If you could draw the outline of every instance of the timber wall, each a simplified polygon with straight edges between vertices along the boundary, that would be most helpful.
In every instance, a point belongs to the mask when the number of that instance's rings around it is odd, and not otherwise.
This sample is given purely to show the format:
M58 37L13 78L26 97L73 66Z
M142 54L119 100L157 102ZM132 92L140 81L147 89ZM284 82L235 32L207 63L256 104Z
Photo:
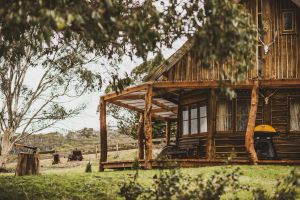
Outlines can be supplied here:
M275 36L275 31L278 30L278 36L276 39L274 44L270 46L270 50L268 54L264 56L263 48L261 49L262 59L262 72L259 72L258 59L256 62L256 67L247 71L246 78L251 79L259 77L263 79L300 79L300 53L299 49L300 45L300 8L289 0L262 0L262 19L264 24L268 23L269 28L263 40L267 44L271 43ZM215 80L220 80L221 71L225 71L230 77L232 72L228 70L226 65L220 65L214 61L210 62L210 69L203 67L203 63L195 58L193 52L189 52L168 71L164 73L164 80L173 81L192 81ZM282 30L282 13L285 11L291 11L295 12L295 23L296 30L289 33L284 33ZM249 9L251 13L253 22L257 24L258 22L256 1L249 1L245 4ZM269 11L263 9L269 6ZM258 51L257 56L258 58Z
M294 132L290 132L290 108L291 98L300 98L300 89L260 89L259 94L258 111L257 109L256 125L269 124L273 126L276 130L281 132L281 135L274 137L274 145L279 159L300 159L300 131ZM221 133L214 131L213 138L215 159L225 159L230 158L234 159L247 160L248 158L245 147L245 132L231 131ZM205 153L207 138L207 133L193 134L195 135L183 136L179 135L179 143L186 145L194 143L201 138L201 151L200 153L201 157L205 157ZM199 101L204 102L209 99L209 92L205 91L193 91L182 97L181 106L197 102ZM250 90L239 90L237 93L237 99L251 99ZM179 122L179 130L181 131L182 124ZM213 123L211 119L208 119L208 124ZM235 117L233 120L233 124L237 123ZM270 99L266 102L266 97ZM233 102L236 101L234 98Z

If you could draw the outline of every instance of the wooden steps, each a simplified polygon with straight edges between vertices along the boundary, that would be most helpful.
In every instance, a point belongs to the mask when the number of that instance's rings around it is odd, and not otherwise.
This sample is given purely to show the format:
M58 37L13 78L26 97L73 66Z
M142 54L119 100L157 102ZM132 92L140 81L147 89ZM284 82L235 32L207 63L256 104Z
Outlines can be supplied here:
M243 135L230 135L232 136L223 135L225 136L219 135L215 137L215 159L219 159L228 160L228 159L233 160L244 160L249 161L249 157L245 147L245 136Z

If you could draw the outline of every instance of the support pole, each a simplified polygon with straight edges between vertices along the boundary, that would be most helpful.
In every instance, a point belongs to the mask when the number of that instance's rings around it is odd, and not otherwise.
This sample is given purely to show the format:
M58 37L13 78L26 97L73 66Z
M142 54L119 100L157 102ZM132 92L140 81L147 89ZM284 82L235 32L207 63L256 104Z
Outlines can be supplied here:
M171 122L168 120L166 123L166 145L169 146L170 145L170 141L171 127Z
M258 98L259 82L255 80L254 85L252 90L251 99L251 106L250 108L248 121L245 139L245 145L246 149L250 156L250 158L253 164L256 164L258 160L256 152L254 146L254 131L256 118L258 102Z
M149 85L147 91L145 98L145 102L144 121L144 129L146 144L145 164L145 166L146 169L151 169L152 167L151 163L152 157L152 119L151 112L152 106L153 90L152 85Z
M214 159L215 148L214 141L214 137L216 130L216 97L215 90L213 89L211 89L210 93L208 109L208 132L206 146L206 157L209 161L210 160Z
M102 97L100 100L100 143L101 147L100 162L99 171L104 171L103 165L102 163L107 161L107 134L106 117L106 102Z
M138 157L140 160L144 159L144 115L142 114L141 113L138 126L137 131L138 147Z

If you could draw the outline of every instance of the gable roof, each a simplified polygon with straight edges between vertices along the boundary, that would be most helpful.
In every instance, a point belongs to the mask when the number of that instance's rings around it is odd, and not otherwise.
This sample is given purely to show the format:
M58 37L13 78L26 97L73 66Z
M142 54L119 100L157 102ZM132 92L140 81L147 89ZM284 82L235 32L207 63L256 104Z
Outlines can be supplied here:
M185 54L192 48L194 43L194 39L188 39L177 51L166 60L156 67L145 77L145 81L154 81L158 79L163 73L171 69Z
M299 7L300 7L300 0L291 0Z

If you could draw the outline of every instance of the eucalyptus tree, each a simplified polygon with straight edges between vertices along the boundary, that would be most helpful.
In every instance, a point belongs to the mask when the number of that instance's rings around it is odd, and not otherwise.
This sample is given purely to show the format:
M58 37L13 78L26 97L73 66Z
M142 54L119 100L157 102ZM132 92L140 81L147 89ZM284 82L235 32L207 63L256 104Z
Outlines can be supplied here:
M101 78L86 66L94 58L120 56L125 55L142 57L146 60L148 52L158 52L162 46L170 47L175 40L182 37L195 37L198 56L203 59L215 59L219 62L224 63L236 57L238 68L237 75L231 81L239 80L241 76L252 63L251 58L253 49L255 45L255 31L249 23L249 16L243 7L234 0L128 0L37 0L33 1L13 0L2 0L0 4L0 93L2 101L1 106L1 162L5 163L6 157L12 146L17 140L30 134L52 125L59 120L76 115L81 108L69 109L60 103L63 96L77 97L86 92L97 88L101 82ZM43 71L36 87L30 87L25 84L28 73L33 70ZM16 130L20 131L19 135L15 136ZM122 88L122 84L115 84Z

